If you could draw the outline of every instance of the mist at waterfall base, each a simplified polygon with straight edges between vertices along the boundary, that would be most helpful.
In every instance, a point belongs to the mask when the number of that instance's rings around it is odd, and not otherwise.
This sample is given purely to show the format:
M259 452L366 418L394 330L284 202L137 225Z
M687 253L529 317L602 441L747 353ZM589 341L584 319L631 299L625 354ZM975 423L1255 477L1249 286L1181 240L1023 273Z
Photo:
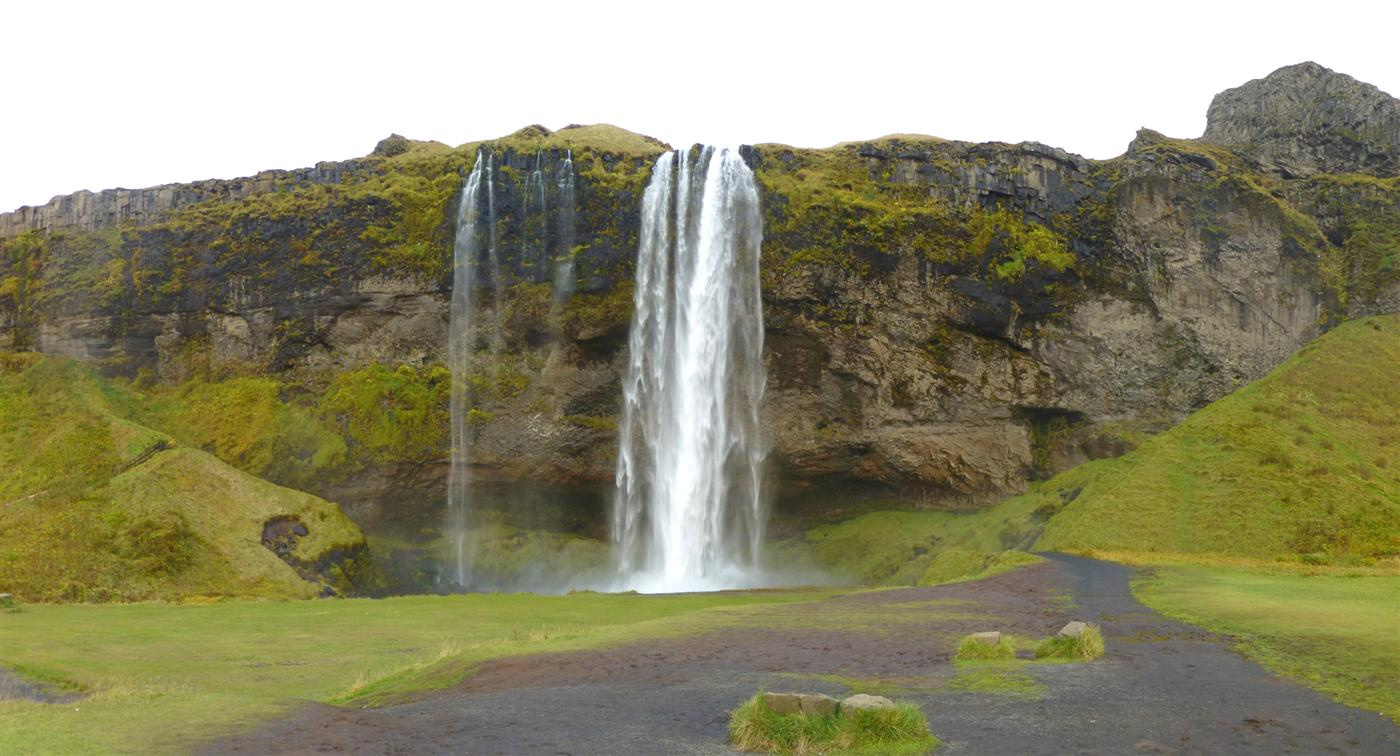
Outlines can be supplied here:
M540 532L517 529L523 517L540 522L540 512L564 512L568 495L473 483L469 464L473 411L470 379L476 355L489 354L492 366L503 348L501 314L506 304L502 258L526 257L553 268L552 359L559 354L559 311L572 293L573 259L569 253L575 221L572 158L559 165L552 179L538 152L523 188L524 223L517 238L502 238L497 220L498 157L483 149L465 181L458 214L450 335L452 451L444 535L448 545L438 589L558 592L580 589L653 593L716 590L830 582L814 568L765 569L763 555L768 506L763 483L767 444L759 419L765 379L759 268L762 222L755 177L736 149L706 147L659 156L643 198L633 314L623 374L617 469L607 519L610 554L603 563L585 565L550 552L521 564ZM501 569L498 560L512 548L511 569ZM601 517L602 506L578 506ZM490 304L475 301L484 293Z

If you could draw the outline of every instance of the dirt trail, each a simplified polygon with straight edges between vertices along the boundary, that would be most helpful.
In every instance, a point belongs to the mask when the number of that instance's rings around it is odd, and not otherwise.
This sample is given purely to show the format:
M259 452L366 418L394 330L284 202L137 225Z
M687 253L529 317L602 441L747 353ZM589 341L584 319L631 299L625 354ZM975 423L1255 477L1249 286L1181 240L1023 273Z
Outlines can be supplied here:
M859 690L896 691L923 706L947 753L985 754L1144 753L1400 753L1400 727L1376 714L1352 709L1282 679L1231 652L1221 638L1170 620L1136 602L1129 589L1127 567L1092 560L1057 556L1045 563L973 583L857 594L814 603L751 609L746 627L603 650L515 657L488 662L457 688L408 704L377 710L349 710L311 704L292 719L209 745L207 753L424 753L520 754L723 753L728 711L758 689L820 691L842 696L853 677ZM979 677L960 676L949 658L958 637L975 630L997 629L1023 636L1047 636L1074 617L1101 624L1109 651L1095 663L1035 665ZM993 693L976 689L989 681L997 685Z

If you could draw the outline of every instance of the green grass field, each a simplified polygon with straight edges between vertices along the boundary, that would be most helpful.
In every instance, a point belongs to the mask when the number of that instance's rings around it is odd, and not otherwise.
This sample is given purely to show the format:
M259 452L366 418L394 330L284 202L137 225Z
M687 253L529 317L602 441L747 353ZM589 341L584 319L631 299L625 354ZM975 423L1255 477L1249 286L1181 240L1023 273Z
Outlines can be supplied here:
M1208 567L1163 567L1133 584L1138 599L1167 615L1234 638L1240 651L1273 671L1324 692L1349 705L1380 712L1400 723L1400 576L1347 576L1276 574L1246 570Z
M561 596L491 594L287 602L230 602L202 605L145 603L120 605L25 605L19 612L0 612L0 667L89 694L67 705L0 701L0 728L6 753L146 752L183 748L266 721L304 700L363 705L393 701L412 691L456 684L476 662L505 655L595 647L634 639L686 634L740 620L744 607L817 599L829 592L766 591L658 596L583 593Z

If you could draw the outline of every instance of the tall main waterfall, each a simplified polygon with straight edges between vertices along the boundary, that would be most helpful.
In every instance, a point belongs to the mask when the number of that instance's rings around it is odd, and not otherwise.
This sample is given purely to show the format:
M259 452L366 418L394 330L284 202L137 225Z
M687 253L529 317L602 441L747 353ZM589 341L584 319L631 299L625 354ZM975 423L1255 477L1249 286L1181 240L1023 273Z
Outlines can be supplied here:
M735 149L705 147L697 153L673 152L659 158L644 196L633 316L623 388L624 401L611 532L624 586L646 591L703 590L755 584L766 517L761 476L767 445L760 428L759 413L765 382L759 264L762 230L758 193L753 174Z

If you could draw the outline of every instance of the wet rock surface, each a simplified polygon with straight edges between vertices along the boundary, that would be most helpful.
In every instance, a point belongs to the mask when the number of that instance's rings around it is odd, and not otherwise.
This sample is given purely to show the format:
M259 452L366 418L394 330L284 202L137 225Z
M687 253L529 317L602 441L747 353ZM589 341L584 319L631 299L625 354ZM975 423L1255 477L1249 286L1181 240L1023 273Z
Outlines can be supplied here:
M847 595L815 603L762 609L746 615L746 627L595 651L518 657L487 662L453 690L382 710L351 710L311 704L295 717L242 737L206 744L205 753L322 752L447 752L600 754L625 752L726 753L727 714L757 690L801 687L840 696L855 694L830 676L886 682L905 689L892 695L921 705L948 753L1099 754L1196 752L1257 754L1394 753L1400 746L1400 727L1376 714L1349 708L1281 678L1231 652L1227 640L1163 617L1138 603L1128 588L1128 567L1058 555L1051 561L978 582ZM1024 669L1043 690L1034 696L981 693L948 687L959 672L950 662L957 640L992 618L1009 632L1030 637L1050 636L1066 623L1063 596L1074 600L1076 615L1101 627L1108 652L1095 663L1029 665Z

